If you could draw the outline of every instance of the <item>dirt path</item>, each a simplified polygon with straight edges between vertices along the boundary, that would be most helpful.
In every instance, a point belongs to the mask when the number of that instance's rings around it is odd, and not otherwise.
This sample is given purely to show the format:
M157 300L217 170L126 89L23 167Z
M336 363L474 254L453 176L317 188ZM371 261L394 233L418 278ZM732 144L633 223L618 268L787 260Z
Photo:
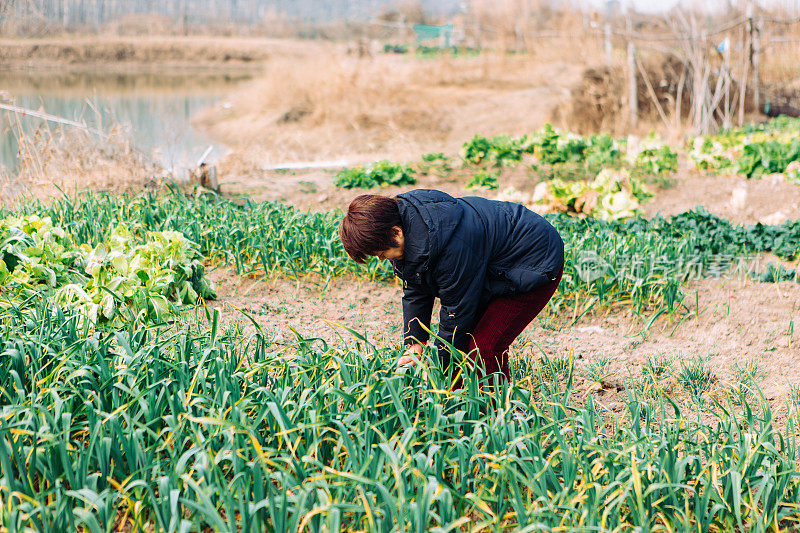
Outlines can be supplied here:
M787 219L797 219L800 215L800 186L768 177L760 179L748 179L742 176L714 175L706 175L688 171L677 174L677 183L673 188L660 190L653 201L644 205L645 216L650 217L659 212L663 215L679 214L700 204L714 214L741 224L752 224L758 222L769 224L775 224Z

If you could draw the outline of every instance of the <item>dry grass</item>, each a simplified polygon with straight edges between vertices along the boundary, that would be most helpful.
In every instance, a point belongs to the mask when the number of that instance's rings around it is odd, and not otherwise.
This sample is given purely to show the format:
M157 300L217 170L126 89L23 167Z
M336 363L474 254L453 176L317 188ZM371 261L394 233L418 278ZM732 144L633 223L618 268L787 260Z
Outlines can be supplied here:
M549 61L570 61L593 64L602 60L602 38L588 27L593 17L578 11L555 7L557 4L544 0L472 0L466 22L472 37L482 46L505 50L525 51L534 55L540 60Z
M325 54L309 56L302 60L275 58L266 65L263 77L230 97L229 106L219 106L199 118L198 122L223 142L237 149L245 149L259 161L304 160L363 156L369 154L400 158L417 157L422 153L443 150L453 151L474 134L519 134L531 132L550 118L553 109L578 79L582 67L561 62L546 63L530 55L512 56L496 53L486 53L474 58L450 57L423 59L412 56L378 55L361 59L332 50Z
M130 141L119 128L113 128L106 139L100 139L95 135L81 130L41 126L31 135L18 135L20 148L18 169L13 176L7 169L0 173L0 186L4 192L0 196L0 202L6 206L12 206L24 201L33 199L46 201L63 193L71 194L84 191L105 191L119 193L131 190L139 190L151 183L161 170L155 163L133 148Z
M277 157L303 158L339 155L343 147L358 151L374 151L391 141L397 149L407 144L425 144L440 141L452 127L438 109L447 103L446 99L434 96L435 91L426 91L420 85L431 81L431 76L443 81L453 69L447 62L435 62L444 69L438 73L428 64L417 65L391 57L389 61L362 60L345 56L332 54L309 57L302 62L280 59L270 62L262 79L254 83L240 96L234 96L232 111L219 113L201 122L210 124L219 120L213 129L226 142L238 145L268 145Z
M800 42L777 42L771 44L764 54L764 63L761 69L762 80L766 83L771 84L783 84L790 80L794 80L793 84L796 88L800 88ZM800 40L800 36L796 37Z
M17 183L13 175L9 170L2 166L0 166L0 207L5 208L14 208L18 207L24 198L22 192L17 185Z

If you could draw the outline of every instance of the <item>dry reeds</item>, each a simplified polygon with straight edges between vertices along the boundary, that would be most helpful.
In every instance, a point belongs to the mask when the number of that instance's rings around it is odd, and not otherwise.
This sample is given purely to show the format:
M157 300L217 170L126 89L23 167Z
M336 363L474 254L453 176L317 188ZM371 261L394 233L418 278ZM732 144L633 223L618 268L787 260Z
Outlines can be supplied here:
M133 148L129 138L119 127L112 128L106 138L100 139L93 133L78 129L61 127L53 128L43 125L30 134L24 133L21 128L15 129L19 145L18 169L13 174L6 169L3 179L12 185L2 199L6 204L15 202L22 198L45 200L57 196L63 192L71 193L88 190L118 192L141 188L152 181L152 177L159 173L159 168L154 162Z
M201 117L200 122L210 126L223 140L236 145L263 146L276 158L302 158L338 156L344 151L351 153L368 152L380 149L390 142L398 146L415 141L421 143L440 141L451 127L437 106L447 103L430 92L426 95L419 85L429 83L431 76L440 81L452 72L452 66L444 62L437 62L443 71L417 67L399 58L389 58L385 61L363 60L335 53L312 56L301 62L279 59L267 65L262 79L252 84L244 93L233 98L232 109Z
M465 20L466 29L481 46L535 54L541 59L577 60L581 61L594 60L598 54L597 38L589 31L588 24L591 17L586 13L573 9L555 8L553 3L542 0L473 0L470 4L470 10ZM587 40L594 44L587 47Z

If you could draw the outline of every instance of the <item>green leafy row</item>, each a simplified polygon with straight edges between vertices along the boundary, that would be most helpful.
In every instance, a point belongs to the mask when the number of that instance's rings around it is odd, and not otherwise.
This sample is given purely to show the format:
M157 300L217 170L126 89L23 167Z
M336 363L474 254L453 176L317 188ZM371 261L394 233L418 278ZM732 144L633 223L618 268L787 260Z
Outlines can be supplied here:
M620 222L610 225L613 230L627 235L642 232L654 232L666 238L690 239L695 251L732 256L769 252L783 259L794 260L800 258L800 220L789 220L777 225L767 225L760 223L749 225L737 225L728 220L712 214L699 205L693 210L669 217L656 216L651 219L638 218Z
M502 135L489 138L477 135L463 145L461 153L463 160L470 165L488 164L499 167L519 164L526 154L531 156L533 168L548 178L577 179L591 179L603 169L628 169L636 176L662 174L676 171L678 167L677 153L652 134L639 142L615 139L607 134L597 134L587 137L568 132L558 131L548 123L543 128L529 136L525 135L518 138Z
M350 274L376 279L387 279L393 274L390 264L373 258L365 265L356 264L347 255L341 243L338 230L342 215L336 212L304 212L292 206L274 202L250 203L241 206L218 197L188 198L178 192L165 195L148 193L135 197L119 197L107 195L87 195L75 200L62 199L48 206L29 204L22 209L27 213L39 213L50 218L71 235L75 242L93 245L107 239L111 228L119 224L136 225L148 231L177 231L196 246L202 256L213 263L222 263L236 268L237 273L245 275L257 272L270 275L277 273L298 278L312 273L325 279Z
M696 168L718 172L742 174L750 178L759 178L763 175L772 174L784 174L788 180L800 184L800 119L784 117L779 117L762 124L751 124L712 135L700 136L693 139L689 153L690 158Z
M615 139L605 133L587 137L561 132L546 124L543 128L530 136L524 135L518 138L502 135L489 138L477 134L462 146L461 157L466 165L473 166L488 164L495 167L512 166L521 163L526 154L531 156L531 167L547 179L591 180L604 169L628 169L634 178L669 173L677 170L677 153L652 135L638 142ZM342 170L334 177L334 185L343 188L371 188L381 186L416 184L415 168L383 160L366 167L359 166ZM447 158L442 152L423 155L416 169L421 172L449 173L452 169ZM497 188L497 175L480 171L469 180L466 188Z
M117 326L127 313L129 318L163 321L173 312L176 304L195 304L199 298L214 298L215 294L210 282L205 278L202 256L183 234L173 231L140 231L136 235L124 225L117 226L103 241L92 247L85 243L79 246L63 228L52 224L51 218L34 215L0 220L0 307L14 307L27 298L52 297L61 304L78 311L93 325Z
M679 308L682 301L681 286L686 280L698 277L723 275L737 268L745 268L748 256L768 251L787 259L796 258L800 252L800 221L790 221L774 226L739 226L699 209L669 218L638 218L610 223L589 218L583 219L567 215L547 215L548 219L558 228L565 242L567 260L563 280L553 301L555 307L571 305L583 308L626 305L637 311L664 310L671 312ZM391 264L372 258L365 266L354 263L345 252L337 234L342 214L303 212L293 207L270 202L240 206L224 200L209 198L190 200L177 193L161 197L147 194L136 198L117 198L109 196L88 196L77 202L63 200L48 206L27 206L28 210L49 217L78 243L93 244L107 240L109 229L119 224L138 224L146 231L178 231L197 246L201 254L211 261L232 266L241 274L304 276L314 274L324 280L347 274L378 280L393 280Z
M769 252L786 259L800 258L800 219L774 226L756 225L740 226L713 215L699 207L694 210L668 218L658 217L649 220L640 217L614 222L560 215L547 217L564 237L566 261L564 276L552 304L556 307L579 301L582 309L606 305L626 305L635 311L674 312L683 302L682 284L691 279L722 276L737 271L744 275L750 272L750 259L759 253Z
M453 390L451 380L427 354L422 360L428 372L396 370L397 350L376 348L358 336L335 345L301 337L290 346L276 347L261 329L246 337L236 328L220 329L217 314L209 315L208 326L174 324L170 328L135 325L112 335L93 335L77 316L35 301L13 311L0 311L0 502L0 527L5 531L274 531L521 530L620 531L624 530L707 531L790 529L800 526L800 478L796 420L791 417L784 431L775 428L769 406L751 407L744 399L741 416L718 403L707 409L715 424L692 423L667 396L650 403L628 393L623 421L611 415L585 391L575 390L569 366L564 380L522 375L516 383L485 384L483 393L469 361L464 361L464 388Z
M384 160L365 167L359 166L343 170L337 173L334 180L334 186L348 189L355 188L371 188L381 186L399 186L416 183L416 178L412 169L405 165Z

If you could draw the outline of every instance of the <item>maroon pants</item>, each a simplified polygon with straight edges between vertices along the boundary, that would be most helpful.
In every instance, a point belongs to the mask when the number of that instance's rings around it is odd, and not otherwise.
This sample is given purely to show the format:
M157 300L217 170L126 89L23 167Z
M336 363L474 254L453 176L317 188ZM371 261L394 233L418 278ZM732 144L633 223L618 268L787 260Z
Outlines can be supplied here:
M473 330L467 355L476 363L476 367L487 375L494 373L501 373L510 380L508 350L510 345L547 304L557 289L563 273L563 266L555 280L530 292L501 297L491 301L484 309L479 310L479 318Z

